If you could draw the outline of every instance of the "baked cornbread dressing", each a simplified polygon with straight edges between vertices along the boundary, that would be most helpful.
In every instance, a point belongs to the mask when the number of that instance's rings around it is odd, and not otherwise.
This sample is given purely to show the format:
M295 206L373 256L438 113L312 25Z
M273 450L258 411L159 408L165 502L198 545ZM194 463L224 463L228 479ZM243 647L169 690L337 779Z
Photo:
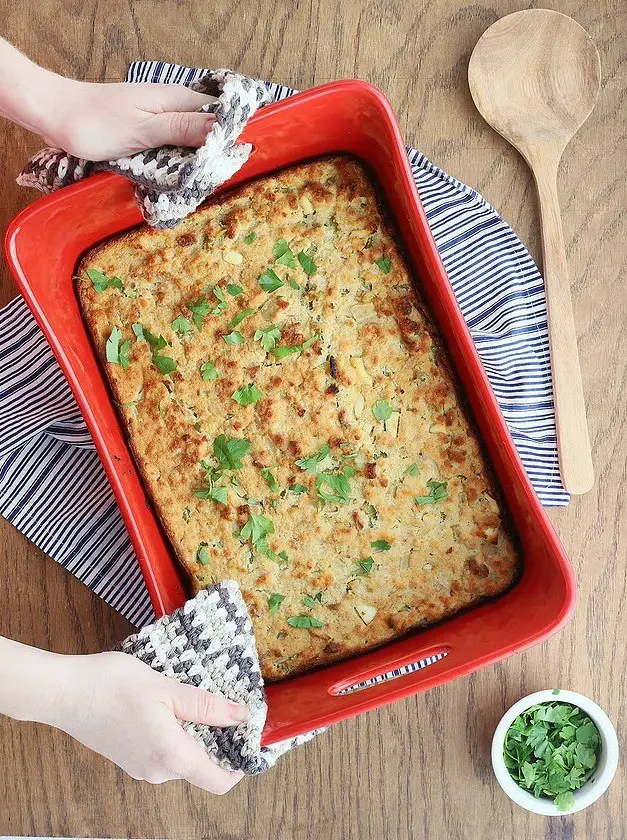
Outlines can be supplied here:
M143 478L175 551L196 589L231 577L239 582L252 616L264 677L273 680L351 655L436 621L509 587L517 572L518 554L503 517L478 441L460 404L443 353L413 291L409 275L364 169L350 158L336 156L299 165L251 183L211 201L172 231L140 228L91 250L80 264L78 287L82 308L106 370Z

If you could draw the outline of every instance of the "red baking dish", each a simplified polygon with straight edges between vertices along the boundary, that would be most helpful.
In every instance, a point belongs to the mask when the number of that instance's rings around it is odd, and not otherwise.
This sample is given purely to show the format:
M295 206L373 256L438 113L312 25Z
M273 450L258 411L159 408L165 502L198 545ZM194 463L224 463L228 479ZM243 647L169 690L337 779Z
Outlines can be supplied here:
M575 583L572 569L525 473L446 276L416 192L400 131L389 103L379 90L361 81L350 80L323 85L262 109L250 122L243 137L255 147L249 161L224 189L291 164L328 153L347 152L364 162L378 182L414 270L416 282L438 324L519 535L524 556L520 581L503 597L369 653L268 687L269 714L263 741L268 744L325 725L446 682L540 642L564 623L575 605ZM70 384L93 437L128 528L157 616L172 611L186 599L185 581L150 504L128 448L110 394L84 326L75 293L73 278L81 253L103 239L135 226L142 221L133 201L132 186L120 176L103 174L36 201L9 223L5 241L6 256L18 286L51 345ZM440 652L448 654L428 667L356 692L340 693L349 686Z

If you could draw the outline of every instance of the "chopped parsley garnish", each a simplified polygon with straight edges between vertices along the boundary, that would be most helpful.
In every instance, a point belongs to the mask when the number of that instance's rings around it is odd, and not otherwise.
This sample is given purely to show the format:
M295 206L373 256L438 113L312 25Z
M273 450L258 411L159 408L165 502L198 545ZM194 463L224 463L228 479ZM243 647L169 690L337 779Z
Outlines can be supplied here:
M318 496L321 500L325 501L347 504L351 501L350 488L350 484L347 476L342 473L320 473L316 479L316 485Z
M142 337L152 348L154 352L167 346L168 343L162 335L156 336L146 328L142 328ZM138 326L142 325L135 325Z
M243 293L244 289L240 286L235 284L228 284L226 288L228 292L231 296L236 297Z
M264 291L271 293L284 286L284 284L273 269L269 268L259 277L259 284Z
M288 489L292 492L298 495L307 492L307 487L304 485L296 483L296 484L289 485Z
M205 296L203 295L195 301L190 301L186 302L186 306L190 309L194 323L199 331L202 327L204 318L209 314L211 307Z
M427 482L427 486L430 490L429 495L415 497L415 501L420 505L434 504L437 502L442 501L448 498L447 487L449 482L440 482L430 478Z
M281 359L294 354L299 354L305 351L311 347L320 336L314 335L299 345L275 347L272 351L276 358Z
M216 367L211 361L207 361L201 365L200 371L202 379L206 381L211 381L219 378L220 374Z
M270 468L265 468L261 470L261 472L264 479L272 491L276 492L278 489L278 485L272 473Z
M371 571L374 564L374 561L372 557L368 557L366 560L357 560L357 568L355 574L359 576L363 576L368 575Z
M245 339L243 335L238 331L233 331L229 334L222 336L225 342L230 345L239 345L244 343Z
M184 316L180 315L172 322L172 329L181 335L191 332L191 324Z
M321 621L310 615L298 615L287 618L287 623L294 628L304 629L319 628L324 626L324 622Z
M413 463L404 471L403 476L408 475L416 477L420 475L420 469L416 463Z
M281 604L285 600L285 596L278 593L273 593L267 600L269 611L270 613L274 614L278 613L278 610Z
M537 704L518 715L506 733L503 756L505 764L511 776L520 787L532 793L536 798L545 797L551 798L558 809L563 812L572 808L574 804L573 791L579 789L591 776L597 766L600 749L600 738L597 728L589 716L579 708L570 704L556 702Z
M132 330L136 337L137 341L144 339L144 331L142 325L139 323L133 323L132 326Z
M208 547L206 543L201 543L197 551L196 556L197 562L204 566L209 564L210 560L210 556L208 551Z
M252 382L246 386L243 387L232 394L232 398L240 405L245 406L256 404L264 395Z
M382 258L375 260L376 264L383 273L386 274L390 273L391 269L391 260L388 258Z
M284 239L280 239L273 247L272 251L277 263L292 268L296 267L293 253L289 246L288 242Z
M374 405L372 410L376 419L380 421L385 421L389 419L395 411L387 400L383 399L384 400L378 400Z
M106 343L106 359L109 363L120 364L124 370L128 369L130 361L129 354L131 342L128 339L121 343L122 332L116 325L112 330L110 335Z
M300 290L301 286L292 278L287 278L287 282L289 286L296 290Z
M245 244L251 244L255 239L257 235L255 232L251 232L251 233L247 235L244 239Z
M162 375L169 375L177 369L177 364L175 360L170 357L162 355L154 354L152 358L154 364Z
M227 488L216 486L210 486L212 487L198 489L194 491L194 497L205 500L211 500L223 504L227 504Z
M217 459L221 469L238 470L243 467L243 459L250 449L251 445L247 439L230 438L223 434L215 438L213 444L213 455Z
M323 594L321 590L314 596L305 595L302 599L302 604L309 609L315 608L316 603L322 603L322 596Z
M329 444L324 444L318 452L307 458L303 458L296 460L295 464L301 469L309 473L316 473L318 466L330 453L330 448Z
M268 352L274 349L277 341L281 338L280 329L275 325L272 325L256 330L254 334L254 340L259 341L264 349Z
M228 301L222 289L218 284L213 288L213 292L214 297L218 300L218 304L211 310L211 315L219 315L228 309Z
M375 552L379 552L388 551L391 549L391 544L387 541L383 539L379 540L371 541L371 546Z
M252 308L246 308L241 311L232 319L227 328L230 331L234 330L243 320L251 315L256 311Z
M122 281L118 276L110 277L95 269L88 269L86 273L91 281L95 290L98 292L102 292L109 288L115 288L122 289L123 285Z
M317 273L317 267L312 258L304 251L300 251L297 257L299 263L309 278Z
M257 514L251 513L248 520L239 532L239 538L244 541L250 540L253 549L263 551L268 549L267 540L268 534L274 533L275 528L272 520Z

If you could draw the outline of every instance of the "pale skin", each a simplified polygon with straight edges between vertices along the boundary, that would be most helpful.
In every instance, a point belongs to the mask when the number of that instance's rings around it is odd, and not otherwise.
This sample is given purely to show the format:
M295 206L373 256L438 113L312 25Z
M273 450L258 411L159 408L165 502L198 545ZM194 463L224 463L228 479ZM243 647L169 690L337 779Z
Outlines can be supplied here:
M44 723L62 730L115 763L134 778L157 784L179 778L210 792L224 795L244 775L220 769L177 721L189 721L219 726L232 726L248 718L247 708L220 697L165 677L127 654L111 652L82 656L53 654L0 637L0 672L11 677L0 681L0 713L21 720ZM109 160L161 145L201 146L214 118L197 110L213 99L178 85L87 83L65 78L40 67L0 38L0 115L42 136L46 144L92 160Z

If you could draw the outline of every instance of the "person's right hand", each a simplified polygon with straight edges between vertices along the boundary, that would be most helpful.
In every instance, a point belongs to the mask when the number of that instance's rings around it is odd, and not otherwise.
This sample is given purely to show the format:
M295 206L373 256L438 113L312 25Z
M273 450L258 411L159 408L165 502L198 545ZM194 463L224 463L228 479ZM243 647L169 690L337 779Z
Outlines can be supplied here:
M156 784L175 779L183 779L213 794L225 794L243 777L243 773L223 770L209 758L200 743L182 728L177 720L220 726L234 726L249 716L246 707L157 673L144 663L124 653L107 652L93 655L55 657L55 667L60 669L59 693L48 706L42 721L63 730L85 745L113 761L133 778Z

